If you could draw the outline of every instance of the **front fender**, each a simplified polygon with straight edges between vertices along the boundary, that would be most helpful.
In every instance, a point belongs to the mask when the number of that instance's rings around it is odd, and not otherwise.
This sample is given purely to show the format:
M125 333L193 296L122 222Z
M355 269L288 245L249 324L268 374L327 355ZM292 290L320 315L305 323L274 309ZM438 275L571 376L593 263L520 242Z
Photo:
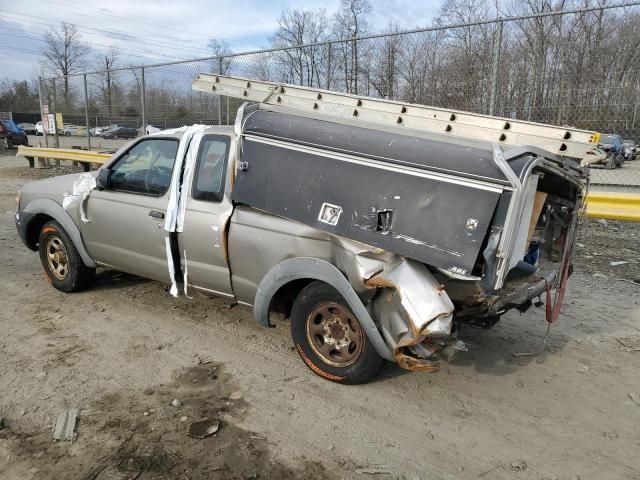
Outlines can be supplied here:
M254 304L254 318L264 326L270 326L269 311L272 298L280 288L291 281L303 279L312 279L325 282L337 290L348 304L367 334L367 336L380 356L390 361L396 361L370 315L349 282L335 266L326 261L308 257L299 257L285 260L271 268L261 281L256 293Z
M24 213L32 215L44 214L51 217L59 223L69 235L72 240L74 245L86 266L90 268L96 268L96 264L89 254L85 247L80 230L69 215L60 204L50 199L42 198L44 199L36 199L30 202L24 209ZM28 225L23 228L28 231Z

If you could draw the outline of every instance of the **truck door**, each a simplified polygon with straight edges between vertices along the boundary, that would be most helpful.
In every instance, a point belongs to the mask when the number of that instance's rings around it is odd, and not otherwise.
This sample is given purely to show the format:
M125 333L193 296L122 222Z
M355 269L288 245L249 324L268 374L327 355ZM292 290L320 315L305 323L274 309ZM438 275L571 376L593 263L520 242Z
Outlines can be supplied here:
M187 275L187 283L191 286L209 293L232 297L225 228L233 209L230 199L225 194L225 187L228 182L227 175L230 148L232 139L227 135L209 134L203 136L200 144L190 190L185 209L183 232L178 235L180 254L183 264L183 270Z
M153 137L143 139L133 145L110 167L111 179L109 188L104 190L92 190L87 200L86 211L89 222L80 225L84 241L91 256L97 261L118 270L170 284L166 255L164 222L168 201L168 192L179 143L177 138Z

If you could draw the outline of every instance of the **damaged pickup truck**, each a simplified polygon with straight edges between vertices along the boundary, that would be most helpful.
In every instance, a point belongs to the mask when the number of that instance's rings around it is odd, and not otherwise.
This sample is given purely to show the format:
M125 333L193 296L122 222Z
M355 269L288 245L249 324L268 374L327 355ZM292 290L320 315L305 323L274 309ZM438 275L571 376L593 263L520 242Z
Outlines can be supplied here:
M440 356L448 350L462 348L455 335L460 324L489 328L510 308L526 309L534 299L546 295L548 322L556 318L570 271L576 232L586 190L586 177L576 161L531 146L511 147L391 125L350 119L283 106L260 103L241 107L234 127L195 126L161 132L136 139L123 147L97 172L64 176L31 183L22 188L15 217L18 231L27 247L38 252L47 277L55 288L69 293L89 286L99 266L167 283L173 295L189 288L251 306L258 324L273 327L274 311L289 317L294 346L304 363L315 373L334 382L361 383L373 376L385 358L409 370L437 371Z

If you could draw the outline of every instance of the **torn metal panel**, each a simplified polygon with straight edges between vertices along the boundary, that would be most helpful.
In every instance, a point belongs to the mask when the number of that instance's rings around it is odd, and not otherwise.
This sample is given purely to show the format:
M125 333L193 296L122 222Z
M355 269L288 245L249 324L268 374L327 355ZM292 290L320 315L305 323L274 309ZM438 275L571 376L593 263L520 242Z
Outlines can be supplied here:
M388 345L393 352L394 357L401 367L411 370L428 371L437 371L438 363L435 354L447 344L447 340L451 332L454 306L444 289L431 274L425 266L415 261L396 256L392 262L386 265L384 270L365 281L366 286L379 289L378 294L371 303L370 308ZM427 348L432 341L436 342L431 348Z

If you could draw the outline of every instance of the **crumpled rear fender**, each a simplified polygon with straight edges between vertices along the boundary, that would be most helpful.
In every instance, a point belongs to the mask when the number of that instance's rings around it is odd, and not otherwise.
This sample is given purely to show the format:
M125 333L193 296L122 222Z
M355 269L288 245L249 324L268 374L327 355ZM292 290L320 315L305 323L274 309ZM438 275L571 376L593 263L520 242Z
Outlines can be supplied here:
M440 284L422 263L402 257L399 257L383 271L365 281L366 286L378 289L378 293L372 301L369 308L376 320L386 342L400 366L410 370L437 371L439 367L437 361L421 357L420 353L427 357L427 352L421 344L432 339L445 340L451 333L454 305ZM410 350L412 355L407 354Z
M256 293L254 305L254 317L260 323L266 326L270 326L269 311L272 298L279 289L286 284L298 279L312 279L325 282L333 287L340 293L356 316L379 355L387 360L394 361L391 353L380 334L376 325L356 293L342 273L333 265L326 261L314 258L304 257L299 257L286 260L274 266L263 278Z
M381 356L389 360L396 361L404 368L412 370L437 371L438 363L431 359L421 344L429 339L444 340L451 332L454 306L446 292L424 264L383 250L337 236L332 236L332 257L330 262L316 258L300 257L286 260L273 267L261 281L254 302L255 319L264 325L269 325L269 309L271 300L280 287L296 279L310 278L326 282L336 288L349 304Z

